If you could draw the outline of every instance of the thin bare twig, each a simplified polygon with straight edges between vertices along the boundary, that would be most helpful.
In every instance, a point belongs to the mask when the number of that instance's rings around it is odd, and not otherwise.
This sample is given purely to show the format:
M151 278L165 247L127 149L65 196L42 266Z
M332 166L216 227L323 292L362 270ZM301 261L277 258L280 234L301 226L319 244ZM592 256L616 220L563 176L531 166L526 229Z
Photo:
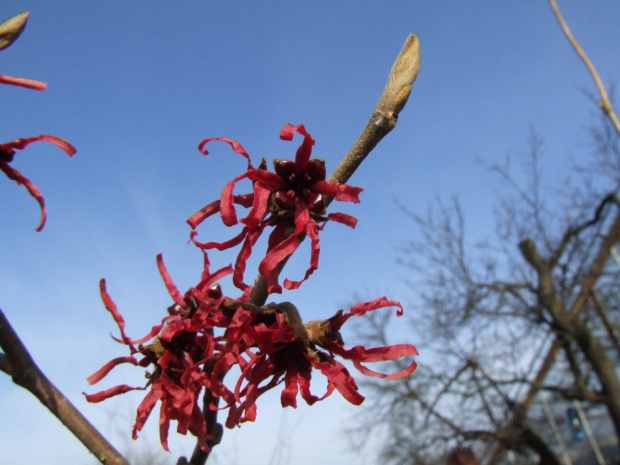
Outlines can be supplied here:
M604 85L595 67L583 49L574 37L563 17L555 1L556 0L548 0L560 25L567 38L576 52L585 64L593 78L601 98L598 104L611 121L620 136L620 121L614 110Z
M108 465L130 465L118 452L70 402L49 380L36 364L4 314L0 309L0 346L4 352L0 358L0 365L12 378L13 382L29 391L72 432L101 463Z

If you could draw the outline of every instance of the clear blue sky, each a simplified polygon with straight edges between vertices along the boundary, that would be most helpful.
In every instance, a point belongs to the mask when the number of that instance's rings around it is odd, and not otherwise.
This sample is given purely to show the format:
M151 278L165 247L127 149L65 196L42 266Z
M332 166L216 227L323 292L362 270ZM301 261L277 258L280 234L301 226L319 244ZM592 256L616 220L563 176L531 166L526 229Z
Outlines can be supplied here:
M0 304L45 372L99 428L107 432L120 447L118 430L129 436L138 395L95 406L84 403L81 391L93 392L84 379L108 360L126 352L108 337L115 325L99 299L98 280L103 277L127 321L129 335L143 336L171 302L156 270L155 255L162 252L171 275L182 290L196 283L201 267L200 253L186 242L190 231L184 220L219 195L225 182L243 171L244 161L223 143L204 158L195 148L204 137L226 137L240 141L258 164L261 157L293 158L297 143L279 141L278 134L284 123L303 124L316 140L314 155L326 159L329 173L345 154L365 124L383 88L390 67L409 33L418 33L422 47L422 69L397 127L376 149L349 182L364 188L359 205L331 205L360 219L356 231L333 223L323 231L320 269L295 293L281 298L295 301L308 319L329 317L357 293L368 299L384 295L411 304L416 294L403 283L408 270L396 266L397 246L410 238L414 229L395 204L395 197L420 213L434 196L456 195L462 200L474 235L492 231L491 204L500 184L476 159L499 163L507 153L525 152L531 127L545 139L543 169L548 177L560 176L573 158L589 150L587 129L596 112L582 90L592 90L591 80L564 37L546 2L377 2L225 2L207 1L97 2L4 0L0 6L2 20L28 9L32 12L26 31L12 47L0 53L0 74L43 80L50 85L45 92L0 86L1 142L47 133L68 139L79 150L72 160L54 146L38 142L16 156L14 165L43 191L48 207L48 221L42 233L34 232L39 220L39 207L24 189L0 175ZM260 403L257 422L226 433L212 463L242 464L317 463L333 465L352 461L343 431L357 411L335 395L318 405L282 413L277 394ZM3 463L93 463L84 448L27 393L0 375L0 449ZM608 85L619 79L620 2L560 1L564 16ZM171 463L194 447L193 438L172 441ZM107 382L141 383L141 371L129 368ZM302 276L308 259L303 254L286 269L295 279ZM215 219L200 230L201 237L225 238ZM146 432L135 447L158 446L156 435ZM211 255L214 267L228 264L233 255ZM416 343L416 332L405 332L405 342ZM279 443L286 459L271 457ZM279 427L292 434L278 436Z

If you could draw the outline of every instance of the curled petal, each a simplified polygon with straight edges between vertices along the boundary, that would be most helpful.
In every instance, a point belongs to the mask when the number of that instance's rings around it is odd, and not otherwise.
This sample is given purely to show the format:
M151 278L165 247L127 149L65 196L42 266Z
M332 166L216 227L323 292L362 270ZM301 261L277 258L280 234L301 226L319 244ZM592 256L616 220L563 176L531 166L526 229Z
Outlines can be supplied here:
M301 242L299 236L307 227L310 217L308 211L304 207L301 202L296 203L295 219L296 229L290 236L268 251L265 257L259 265L259 271L266 279L269 293L281 293L282 289L278 282L278 265L282 262L298 248Z
M88 383L92 385L96 383L105 377L112 369L118 365L125 363L129 363L135 366L137 366L139 363L135 357L131 356L126 356L122 357L119 357L112 360L105 364L102 368L92 375L87 378Z
M413 361L404 369L392 374L385 374L373 371L362 365L361 363L366 363L384 361L391 361L402 357L418 355L416 348L409 344L401 344L390 346L367 349L362 346L358 346L354 347L349 350L345 350L339 345L332 342L326 346L338 355L353 362L357 370L366 375L370 376L393 380L402 378L409 375L414 372L417 367L417 363Z
M0 160L0 170L4 172L9 178L26 187L32 197L36 199L40 206L41 210L41 220L36 230L41 231L45 224L47 215L43 196L39 189L27 178L15 169L8 165L7 160ZM51 143L61 148L70 156L76 153L76 149L65 140L49 135L41 135L36 137L16 140L8 143L0 144L0 152L11 155L14 150L22 150L33 142L42 141Z
M139 405L137 410L136 421L134 425L132 437L136 440L137 436L137 432L141 430L158 400L162 397L163 393L162 384L158 380L152 385L150 390Z
M246 267L246 263L252 252L253 247L261 235L265 227L269 223L263 223L256 228L251 230L248 228L243 228L246 233L245 240L236 259L233 276L233 284L241 290L246 290L249 286L244 283L243 279Z
M180 306L184 309L187 307L182 295L178 289L174 284L170 275L165 267L162 254L158 254L156 258L157 264L159 270L166 287L171 297L172 297L176 304Z
M334 360L332 363L321 363L314 359L313 362L313 367L319 369L323 375L327 377L330 384L337 389L346 400L355 405L360 405L365 399L358 391L355 381L346 368L340 363Z
M232 146L233 151L245 157L248 161L248 169L252 168L251 160L249 155L240 143L227 138L210 138L204 140L199 144L198 149L202 154L207 155L209 152L204 148L208 143L215 140L225 142Z
M358 221L355 217L340 212L336 212L328 215L328 220L347 225L352 228L356 227Z
M281 140L292 140L295 133L298 133L304 136L304 140L298 149L296 154L295 165L297 173L301 173L305 168L310 158L315 141L306 130L303 124L296 126L287 123L281 131L280 136Z
M134 390L143 390L146 388L140 387L133 387L126 385L119 385L114 387L113 387L95 394L90 394L83 393L87 401L93 403L97 403L112 397Z
M138 351L133 346L130 339L126 336L125 331L125 324L124 320L117 307L115 303L107 292L105 279L100 279L100 291L103 302L106 309L111 313L121 332L121 337L122 342L129 346L132 353L136 353Z
M359 303L353 306L350 311L353 315L359 316L363 315L368 312L381 308L390 307L398 307L397 316L402 316L404 312L403 308L400 302L388 300L385 296L372 301L363 303Z
M62 149L64 151L70 156L74 155L78 151L69 142L55 136L49 135L42 135L34 137L18 139L4 144L0 144L0 148L6 151L13 149L23 150L27 146L34 142L41 141L51 143Z
M36 199L39 204L41 211L41 219L39 224L36 229L36 231L41 231L45 224L47 215L44 198L41 192L36 185L18 171L3 161L0 161L0 170L4 172L8 178L15 181L20 185L24 185L32 197Z
M397 316L399 317L403 315L404 311L400 302L388 300L386 297L382 297L369 302L359 303L351 307L350 311L346 313L340 313L340 312L330 319L330 324L333 330L339 330L346 321L352 316L362 316L368 312L387 307L398 307Z
M352 186L347 184L325 181L318 181L312 185L311 189L316 192L334 197L338 201L342 201L360 203L359 194L364 190L361 188Z
M198 234L196 231L191 231L190 238L193 243L200 248L207 250L214 249L214 248L220 251L226 250L239 244L244 240L248 233L248 228L244 227L240 233L236 236L229 240L221 243L216 242L212 242L204 243L197 241L193 238Z
M303 279L299 281L293 281L285 278L284 287L289 290L298 289L304 281L306 281L317 268L318 270L320 249L319 241L318 226L316 222L309 216L308 222L305 227L305 231L311 241L311 246L310 265L306 271Z
M217 200L207 205L190 217L186 222L194 229L207 218L220 211L221 200ZM254 194L246 194L244 195L237 195L233 196L233 202L247 208L253 205Z
M234 180L227 183L223 190L221 195L220 212L223 223L230 227L238 223L235 207L234 209L235 197L233 191L235 184L239 181L248 177L248 173L245 173L237 177Z
M269 200L272 190L264 185L261 181L255 183L254 188L254 201L250 212L247 217L240 220L240 222L251 228L256 228L265 217L267 215Z

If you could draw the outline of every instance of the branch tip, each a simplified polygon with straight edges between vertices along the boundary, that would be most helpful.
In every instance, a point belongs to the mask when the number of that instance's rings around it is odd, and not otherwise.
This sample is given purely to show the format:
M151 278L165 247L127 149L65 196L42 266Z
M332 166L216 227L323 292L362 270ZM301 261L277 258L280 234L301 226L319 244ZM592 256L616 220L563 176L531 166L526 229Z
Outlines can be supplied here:
M25 28L30 12L26 11L11 18L0 25L0 50L7 48L14 42L15 42Z

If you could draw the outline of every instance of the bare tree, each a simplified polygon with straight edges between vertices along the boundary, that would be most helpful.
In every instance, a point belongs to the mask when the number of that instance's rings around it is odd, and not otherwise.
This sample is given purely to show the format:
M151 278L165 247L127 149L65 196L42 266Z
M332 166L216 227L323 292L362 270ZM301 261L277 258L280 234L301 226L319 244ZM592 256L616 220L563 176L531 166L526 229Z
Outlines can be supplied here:
M416 240L404 247L401 261L420 277L414 284L420 293L421 309L414 322L428 338L425 354L434 351L433 361L420 368L416 377L396 382L390 391L370 381L364 383L382 393L371 422L355 431L361 438L383 433L382 460L397 464L419 464L444 463L446 451L456 444L471 443L493 464L499 462L506 451L514 451L526 461L534 457L547 464L562 463L551 445L549 432L542 428L530 410L538 392L546 390L554 397L605 406L620 439L620 381L616 370L618 353L614 348L613 318L607 318L608 331L600 331L602 313L589 310L597 304L617 309L617 285L620 268L609 264L613 248L620 240L620 204L617 194L620 185L619 154L620 127L614 109L595 69L568 29L553 0L549 3L571 43L594 76L605 121L594 133L597 155L576 168L572 176L555 187L543 180L539 166L542 144L538 137L532 136L526 162L526 181L519 181L507 158L506 164L490 167L512 191L498 203L495 216L496 224L494 237L474 244L467 238L465 218L458 199L447 202L438 199L425 215L405 210L417 227ZM373 330L365 337L383 339L386 321L374 320ZM568 382L553 366L559 356L569 369Z

